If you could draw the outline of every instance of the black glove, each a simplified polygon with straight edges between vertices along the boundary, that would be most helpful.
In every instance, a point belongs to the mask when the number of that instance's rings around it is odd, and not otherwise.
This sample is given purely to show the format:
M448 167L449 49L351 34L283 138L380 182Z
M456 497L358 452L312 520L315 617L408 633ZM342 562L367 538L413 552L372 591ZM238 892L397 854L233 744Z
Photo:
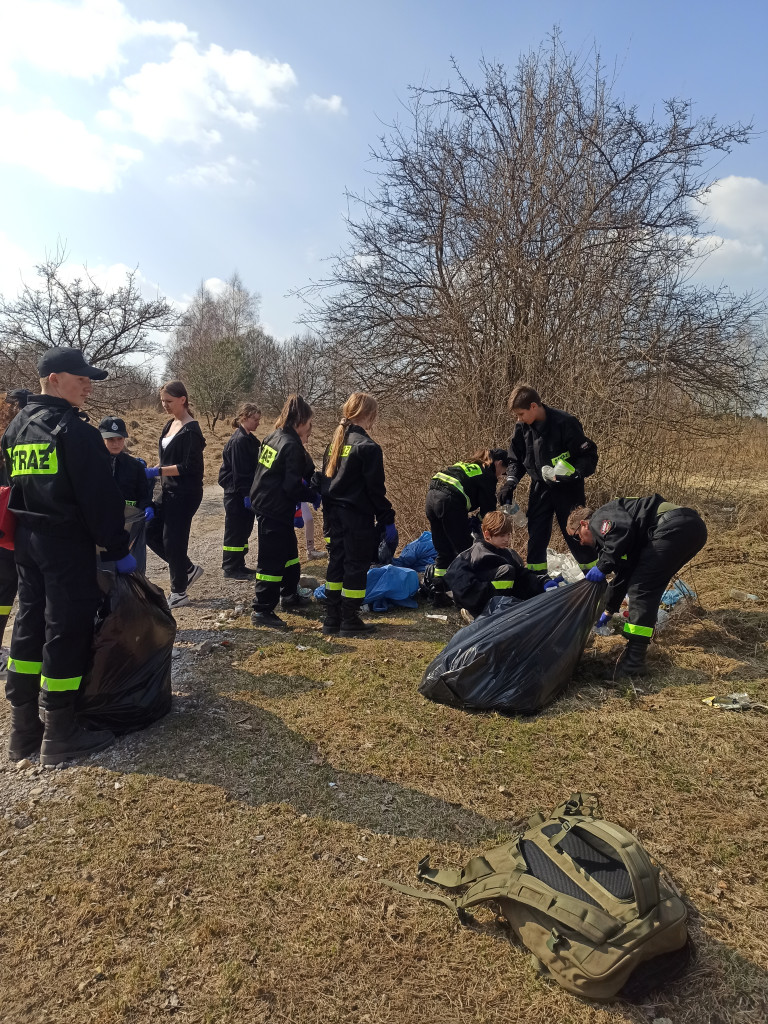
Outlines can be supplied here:
M501 506L512 503L516 487L517 486L515 482L507 480L501 489L498 496L499 503Z

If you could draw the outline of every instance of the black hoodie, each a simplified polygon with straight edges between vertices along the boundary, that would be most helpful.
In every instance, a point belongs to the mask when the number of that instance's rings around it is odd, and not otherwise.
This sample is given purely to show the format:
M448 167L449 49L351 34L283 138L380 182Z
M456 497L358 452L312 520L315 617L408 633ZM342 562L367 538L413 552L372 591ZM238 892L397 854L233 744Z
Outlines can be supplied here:
M178 477L162 476L162 486L164 495L202 497L204 465L203 453L206 443L198 422L194 420L185 423L171 439L167 447L163 448L162 441L175 420L171 419L165 424L158 444L160 465L164 466L177 465L179 473Z

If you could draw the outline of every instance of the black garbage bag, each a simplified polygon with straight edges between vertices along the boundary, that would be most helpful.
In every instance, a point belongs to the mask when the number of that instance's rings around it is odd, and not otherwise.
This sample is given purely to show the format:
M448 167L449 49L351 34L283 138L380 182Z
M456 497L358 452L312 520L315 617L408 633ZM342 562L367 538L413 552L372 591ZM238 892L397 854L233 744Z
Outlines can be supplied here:
M426 669L418 691L429 699L462 709L495 710L504 713L533 713L550 704L568 684L596 619L606 586L584 580L534 597L511 608L505 607L479 618L469 626L459 631Z
M129 575L117 575L97 617L92 654L92 664L79 689L77 711L80 718L93 728L106 728L120 734L143 728L167 714L171 706L171 666L176 624L162 591L139 573Z

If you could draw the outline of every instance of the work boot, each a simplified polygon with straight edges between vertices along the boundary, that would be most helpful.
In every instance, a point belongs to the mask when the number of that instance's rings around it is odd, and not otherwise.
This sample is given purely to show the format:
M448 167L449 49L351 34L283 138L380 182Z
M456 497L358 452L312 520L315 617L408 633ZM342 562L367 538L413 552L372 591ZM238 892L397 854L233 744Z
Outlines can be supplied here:
M11 706L11 729L8 754L9 761L18 761L28 757L37 752L40 748L43 737L44 727L39 715L37 700L17 706Z
M361 599L343 597L339 637L362 637L369 636L377 630L374 625L366 622L359 616L359 610L362 604Z
M40 754L40 764L52 766L67 760L82 758L102 750L114 743L115 737L111 731L103 730L86 730L77 723L74 707L70 706L45 711L45 727Z
M245 581L252 581L253 573L243 568L238 568L234 569L224 569L223 574L224 578Z
M289 610L303 607L309 603L311 598L297 591L292 594L285 595L280 598L280 607L284 610Z
M254 611L251 615L251 621L254 626L259 627L265 627L283 631L290 631L291 627L281 619L274 612Z
M326 592L327 596L323 625L322 628L322 633L326 635L335 635L339 633L342 613L340 592Z
M635 676L646 675L650 670L646 663L646 658L648 647L648 643L638 641L634 639L629 639L616 667L613 677L618 678L624 676Z

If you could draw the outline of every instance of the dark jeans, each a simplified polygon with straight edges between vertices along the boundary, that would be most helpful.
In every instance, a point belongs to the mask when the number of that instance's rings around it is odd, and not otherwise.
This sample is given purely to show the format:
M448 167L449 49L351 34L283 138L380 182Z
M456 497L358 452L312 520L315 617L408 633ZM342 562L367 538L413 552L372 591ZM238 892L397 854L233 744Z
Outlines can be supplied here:
M19 605L12 636L5 696L15 706L36 701L42 687L42 706L50 710L73 704L82 678L89 666L95 616L103 598L97 582L97 553L93 543L83 539L67 540L41 535L20 526L16 529L15 548L19 587Z
M292 518L286 522L258 515L257 524L258 552L254 591L253 609L258 612L269 612L274 611L281 594L288 597L296 592L300 575L300 565L296 535Z
M162 502L155 506L155 516L147 526L147 545L156 555L168 564L169 568L172 593L186 593L188 574L192 567L188 554L188 545L192 520L202 500L202 493L190 495L176 494L172 495L164 494Z
M547 550L555 517L567 545L580 567L585 570L595 564L595 552L593 548L584 546L569 535L566 528L569 514L577 506L584 505L585 495L583 482L546 484L532 479L527 508L527 523L529 536L527 550L527 568L544 573L547 568Z
M245 568L245 556L249 549L249 539L255 523L255 513L251 510L244 507L242 495L236 493L225 493L224 497L225 519L223 545L222 569L236 570Z

